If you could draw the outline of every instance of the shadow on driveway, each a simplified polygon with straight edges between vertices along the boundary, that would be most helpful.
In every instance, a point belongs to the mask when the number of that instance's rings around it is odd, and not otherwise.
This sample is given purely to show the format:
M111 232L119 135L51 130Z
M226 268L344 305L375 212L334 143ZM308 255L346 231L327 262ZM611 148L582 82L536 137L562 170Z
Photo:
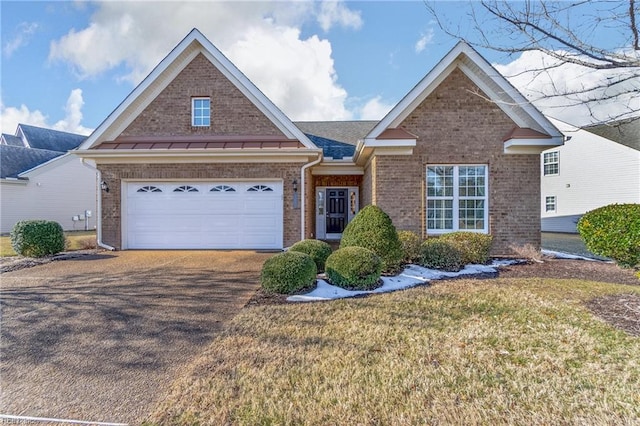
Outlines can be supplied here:
M212 340L223 324L236 314L257 289L262 262L272 255L249 252L136 252L132 251L87 258L56 262L2 275L1 381L2 391L0 414L76 419L94 421L139 423L165 387L171 383L178 368L187 362Z

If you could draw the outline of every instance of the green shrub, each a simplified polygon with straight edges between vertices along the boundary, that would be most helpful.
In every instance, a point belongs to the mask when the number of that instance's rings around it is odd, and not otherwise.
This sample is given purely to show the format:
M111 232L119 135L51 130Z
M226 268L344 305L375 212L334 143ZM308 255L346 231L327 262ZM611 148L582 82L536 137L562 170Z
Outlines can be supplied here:
M460 231L442 235L438 238L442 241L448 242L448 243L456 248L461 252L464 264L484 264L488 262L490 253L491 245L494 238L490 235L465 231Z
M263 266L261 276L261 281L262 289L267 293L291 294L310 287L315 283L317 272L316 264L310 256L304 253L292 251L287 251L267 259Z
M414 263L420 260L421 252L421 247L422 239L415 232L402 230L398 232L398 237L400 241L403 252L403 263Z
M372 251L379 256L382 261L383 267L383 271L392 273L398 270L403 257L402 247L396 230L389 216L377 206L369 205L360 210L344 230L341 241L340 248L356 246L366 248Z
M588 249L595 254L613 259L619 265L623 267L634 267L640 263L640 204L611 204L585 213L579 221L577 228Z
M41 257L58 253L65 249L65 238L63 230L60 224L54 221L40 220L24 220L15 224L10 234L11 244L14 251L21 256L30 257Z
M339 249L330 255L326 263L326 274L329 281L334 285L351 290L370 290L377 287L381 275L382 267L382 260L372 251L362 247L353 246Z
M323 272L325 268L325 264L326 260L332 252L331 246L326 242L314 239L308 239L297 242L289 248L289 251L293 251L305 253L312 257L312 258L316 264L318 272Z
M437 239L428 239L421 245L421 256L420 265L432 269L437 269L445 271L455 272L460 270L464 267L463 256L459 250L448 242Z

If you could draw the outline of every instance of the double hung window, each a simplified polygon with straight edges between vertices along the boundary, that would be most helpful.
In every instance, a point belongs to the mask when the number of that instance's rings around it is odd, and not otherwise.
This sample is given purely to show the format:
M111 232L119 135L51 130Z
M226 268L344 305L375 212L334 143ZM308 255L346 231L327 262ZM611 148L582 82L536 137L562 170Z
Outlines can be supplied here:
M488 232L488 193L487 189L488 175L487 165L429 165L427 169L427 231L433 234L460 231Z

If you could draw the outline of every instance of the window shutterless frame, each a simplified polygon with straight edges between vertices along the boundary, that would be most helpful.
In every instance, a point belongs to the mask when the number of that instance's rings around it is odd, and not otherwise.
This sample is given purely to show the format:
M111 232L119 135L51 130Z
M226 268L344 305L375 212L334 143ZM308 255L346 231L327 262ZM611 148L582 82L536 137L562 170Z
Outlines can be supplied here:
M465 231L487 233L489 229L488 220L488 165L427 165L426 201L427 230L428 234L440 234L457 231Z
M191 113L192 126L197 127L206 127L210 126L211 116L211 106L209 97L195 97L191 99L192 111L192 115Z
M544 176L553 176L559 174L559 151L553 151L549 152L543 154L543 170Z

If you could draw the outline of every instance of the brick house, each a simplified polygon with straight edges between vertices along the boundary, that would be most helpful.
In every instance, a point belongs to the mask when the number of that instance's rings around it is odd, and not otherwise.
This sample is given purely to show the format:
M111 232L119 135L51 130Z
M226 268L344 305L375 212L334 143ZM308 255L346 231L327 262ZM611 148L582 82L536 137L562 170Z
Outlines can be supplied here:
M292 122L195 28L83 143L78 154L95 164L102 178L99 237L103 245L117 249L280 249L304 238L339 239L345 226L363 205L376 204L389 213L397 228L414 231L423 236L461 230L494 234L494 254L508 254L510 245L540 244L540 151L563 144L562 134L474 50L464 43L459 43L380 121L316 122Z

